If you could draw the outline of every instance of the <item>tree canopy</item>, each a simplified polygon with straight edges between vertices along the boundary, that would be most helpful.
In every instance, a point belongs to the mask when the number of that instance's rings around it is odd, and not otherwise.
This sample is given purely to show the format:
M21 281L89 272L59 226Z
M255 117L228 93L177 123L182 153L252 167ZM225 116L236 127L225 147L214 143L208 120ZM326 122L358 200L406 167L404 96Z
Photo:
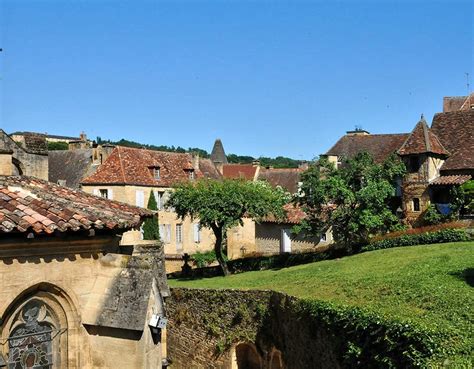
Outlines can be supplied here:
M405 165L395 156L391 156L382 164L376 164L369 153L361 153L353 158L344 161L338 170L326 158L322 158L303 173L301 179L302 183L299 195L295 198L295 202L304 210L307 216L302 223L295 227L295 231L304 233L312 236L319 236L326 231L331 228L335 242L345 246L349 249L367 242L371 235L395 230L401 227L400 221L394 213L394 201L397 178L401 178L405 171Z
M222 242L226 230L231 227L243 224L243 218L246 217L258 221L271 214L279 219L284 216L283 206L289 199L282 189L275 189L263 182L253 182L241 180L231 180L227 179L220 181L206 179L198 181L182 183L176 186L167 203L167 207L173 207L180 218L190 217L194 219L199 219L201 226L211 228L216 238L214 247L217 259L225 275L230 274L222 253Z

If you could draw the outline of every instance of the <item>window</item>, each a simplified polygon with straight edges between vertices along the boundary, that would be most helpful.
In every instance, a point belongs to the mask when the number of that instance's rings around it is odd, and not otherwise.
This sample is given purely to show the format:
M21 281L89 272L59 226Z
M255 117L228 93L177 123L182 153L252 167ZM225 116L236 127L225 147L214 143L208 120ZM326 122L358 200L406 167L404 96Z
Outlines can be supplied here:
M409 159L408 166L408 170L410 173L414 173L419 171L420 167L420 160L418 156L410 156Z
M108 190L106 189L100 189L99 191L100 197L108 199L109 197Z
M190 170L189 173L189 178L190 180L194 180L195 179L195 175L194 170Z
M193 224L193 228L194 242L196 243L200 243L201 239L201 227L199 223L195 223Z
M159 180L160 178L160 167L158 166L151 166L153 167L149 167L151 174L152 175L154 179Z
M145 206L144 195L144 191L142 190L137 190L136 193L136 206L143 207Z
M157 205L157 210L163 210L164 208L164 192L162 191L154 191L154 193Z
M171 241L171 225L169 224L159 224L159 226L160 238L163 243L170 243Z
M177 250L181 250L182 248L181 246L183 242L183 225L181 224L176 224L176 248Z
M413 211L415 212L419 212L420 210L420 199L418 198L413 198Z
M321 236L320 242L321 240L321 242L325 242L327 241L327 237L326 233L323 233Z

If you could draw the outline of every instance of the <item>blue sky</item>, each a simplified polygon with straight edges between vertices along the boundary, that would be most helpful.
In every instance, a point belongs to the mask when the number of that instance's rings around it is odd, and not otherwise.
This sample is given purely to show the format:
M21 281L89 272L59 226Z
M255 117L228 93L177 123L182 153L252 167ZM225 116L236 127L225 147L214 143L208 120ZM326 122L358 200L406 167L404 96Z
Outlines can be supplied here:
M469 71L474 88L473 53L473 6L469 1L290 1L66 1L0 0L0 46L5 50L0 55L0 127L7 131L26 130L77 136L82 129L91 137L115 139L125 138L146 143L211 149L215 138L221 137L227 152L256 156L287 156L299 159L310 159L328 149L342 134L358 125L373 133L409 132L423 112L430 122L433 114L442 110L442 96L465 95L467 90L465 73Z

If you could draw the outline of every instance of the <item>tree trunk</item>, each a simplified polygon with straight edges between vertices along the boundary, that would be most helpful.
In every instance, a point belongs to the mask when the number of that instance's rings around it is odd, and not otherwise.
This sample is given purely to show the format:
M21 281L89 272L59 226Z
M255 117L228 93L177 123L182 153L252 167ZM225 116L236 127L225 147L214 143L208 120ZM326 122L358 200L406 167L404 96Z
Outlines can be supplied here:
M216 258L223 272L224 276L226 276L230 275L230 271L229 270L226 262L223 256L222 250L223 232L223 227L217 226L218 225L214 225L210 227L213 229L214 234L216 238L214 249L215 250Z

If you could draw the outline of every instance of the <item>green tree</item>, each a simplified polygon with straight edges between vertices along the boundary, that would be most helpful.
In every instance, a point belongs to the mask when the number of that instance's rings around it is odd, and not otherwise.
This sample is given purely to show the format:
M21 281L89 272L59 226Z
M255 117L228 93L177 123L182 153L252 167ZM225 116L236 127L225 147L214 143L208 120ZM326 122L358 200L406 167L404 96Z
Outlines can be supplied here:
M395 195L395 181L405 173L405 165L393 155L381 164L376 164L369 153L361 153L352 159L345 160L338 170L327 159L322 158L301 175L302 184L299 195L295 198L295 202L306 212L307 218L293 230L298 233L303 232L308 235L319 236L331 227L335 241L350 250L367 242L370 236L398 229L402 226L394 213L391 204Z
M192 219L199 219L201 226L211 228L216 238L214 248L217 259L225 276L230 273L222 251L222 241L227 229L234 226L243 224L243 218L246 217L258 221L270 214L278 218L284 217L283 205L289 200L282 190L273 188L264 182L252 182L240 180L226 180L218 181L205 179L195 182L187 182L177 185L166 205L174 208L178 216L182 219L189 215Z
M49 142L47 143L48 149L49 151L64 150L68 150L69 146L67 142Z
M143 240L160 240L159 231L158 215L155 213L152 218L146 219L143 224ZM156 201L153 190L151 191L147 207L150 210L158 210Z

